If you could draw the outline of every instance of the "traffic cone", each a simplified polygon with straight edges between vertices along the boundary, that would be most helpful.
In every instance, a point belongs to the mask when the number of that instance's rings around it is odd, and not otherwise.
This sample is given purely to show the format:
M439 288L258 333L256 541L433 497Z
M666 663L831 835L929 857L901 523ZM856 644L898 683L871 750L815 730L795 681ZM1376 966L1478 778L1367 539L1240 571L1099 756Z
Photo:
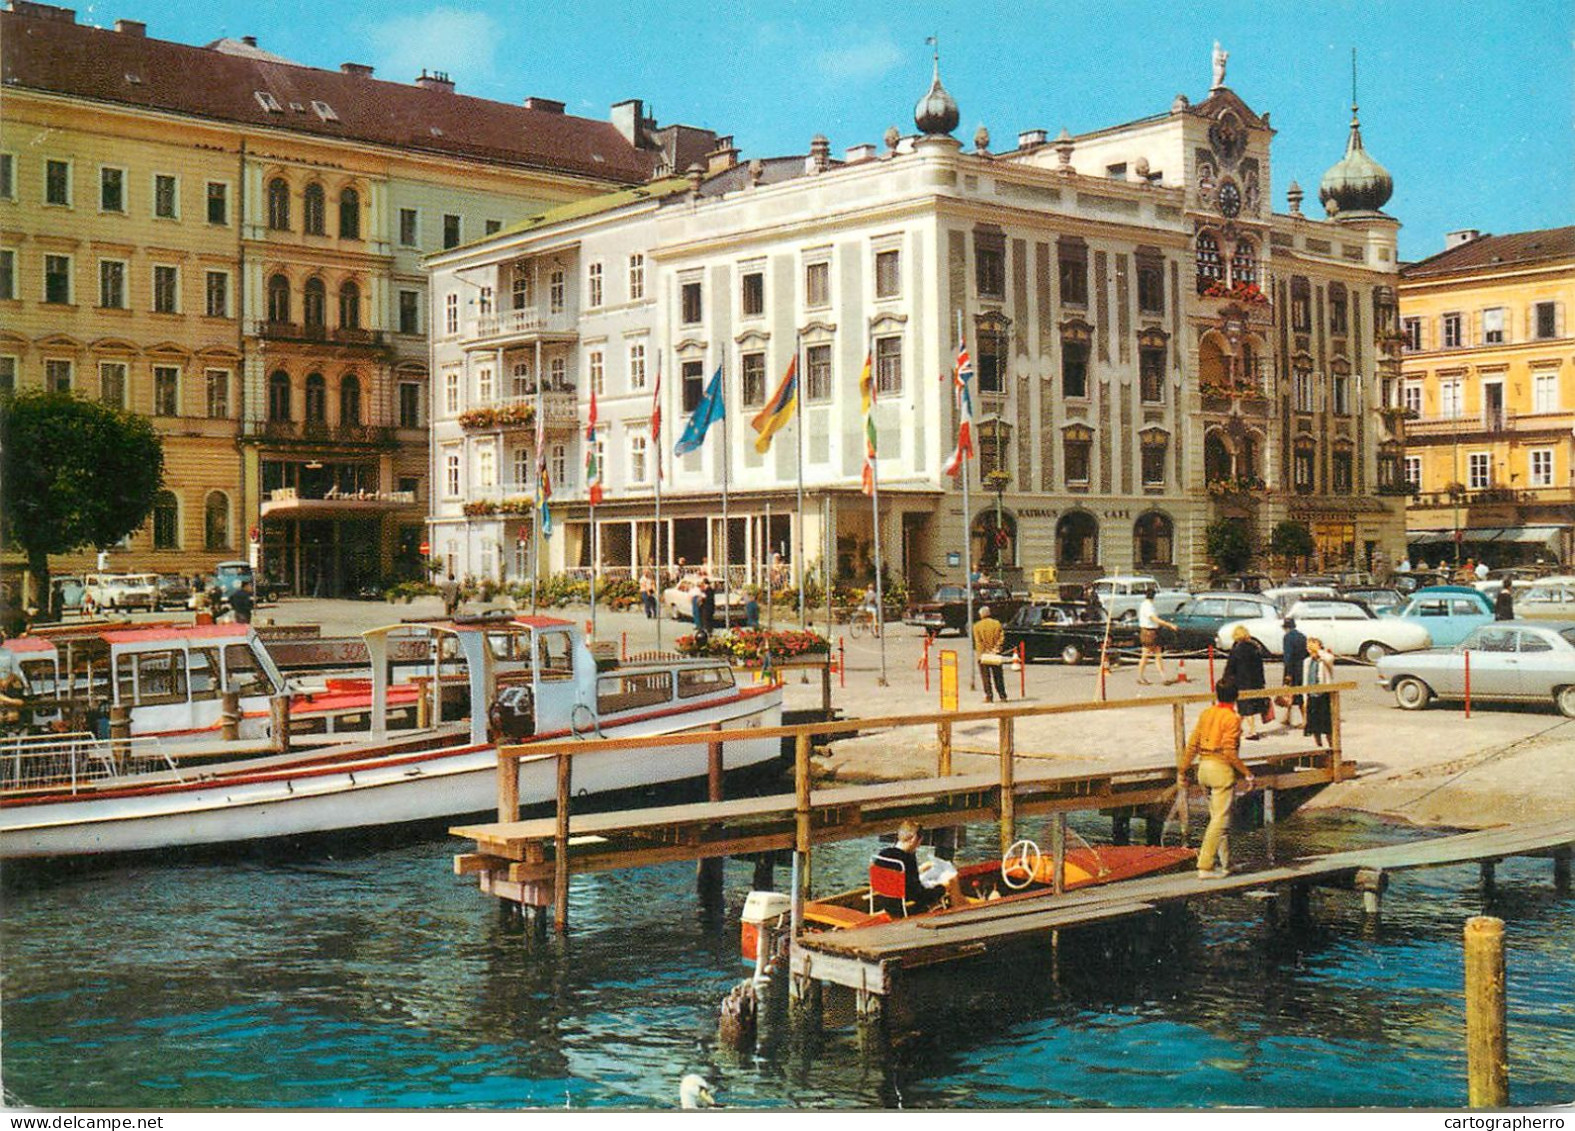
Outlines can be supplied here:
M1186 668L1186 662L1184 657L1179 658L1179 671L1173 683L1186 683L1190 682L1190 678L1187 673Z

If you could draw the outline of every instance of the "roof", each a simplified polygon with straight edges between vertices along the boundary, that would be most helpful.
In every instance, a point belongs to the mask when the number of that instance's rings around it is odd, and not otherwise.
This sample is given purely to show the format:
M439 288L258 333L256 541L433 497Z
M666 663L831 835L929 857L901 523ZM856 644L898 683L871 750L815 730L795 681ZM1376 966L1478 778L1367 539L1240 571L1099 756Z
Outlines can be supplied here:
M619 190L562 204L503 229L477 242L492 242L501 238L526 233L568 221L588 218L645 200L659 199L687 189L689 183L681 178L669 178L647 184Z
M1402 281L1487 269L1497 269L1565 259L1575 259L1575 225L1499 236L1483 236L1403 267L1401 271Z
M249 634L251 626L241 623L210 624L152 628L132 628L104 631L99 635L107 644L120 644L175 640L189 640L243 638Z
M224 122L583 175L612 182L643 183L654 169L655 155L637 148L611 123L481 99L445 91L281 62L261 50L238 54L228 50L182 44L15 12L0 13L0 70L6 90L20 88ZM281 111L267 110L258 92L271 97ZM329 107L328 117L313 103Z

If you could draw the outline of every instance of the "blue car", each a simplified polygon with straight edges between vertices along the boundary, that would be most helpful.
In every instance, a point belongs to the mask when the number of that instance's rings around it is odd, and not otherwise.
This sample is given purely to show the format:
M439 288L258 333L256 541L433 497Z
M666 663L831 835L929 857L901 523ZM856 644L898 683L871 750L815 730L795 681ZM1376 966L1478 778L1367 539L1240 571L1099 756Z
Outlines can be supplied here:
M1476 628L1493 622L1495 618L1492 602L1482 593L1470 586L1431 586L1418 590L1401 606L1384 614L1421 624L1428 631L1433 648L1448 648L1460 643Z

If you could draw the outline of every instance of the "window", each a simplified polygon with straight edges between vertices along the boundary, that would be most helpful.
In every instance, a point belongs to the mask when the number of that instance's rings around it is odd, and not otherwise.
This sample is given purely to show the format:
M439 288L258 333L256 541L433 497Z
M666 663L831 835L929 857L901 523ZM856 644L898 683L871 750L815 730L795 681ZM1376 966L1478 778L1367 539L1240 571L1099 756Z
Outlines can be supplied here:
M628 378L629 388L633 391L643 390L646 386L646 345L643 341L629 344L628 351Z
M352 373L342 378L340 389L340 425L355 427L363 424L361 384L358 377Z
M1234 286L1242 286L1255 285L1257 281L1257 262L1255 245L1248 239L1238 239L1234 246L1231 261L1231 281Z
M1473 490L1484 489L1490 487L1492 482L1491 469L1491 454L1484 452L1468 453L1468 487Z
M0 300L15 300L17 296L16 281L16 258L15 251L11 249L0 249Z
M484 233L489 236L495 234L501 230L502 226L502 221L495 219L487 219L484 223Z
M1559 411L1559 378L1557 372L1533 372L1532 377L1532 413L1553 413Z
M1141 449L1141 466L1142 482L1145 487L1164 486L1166 478L1167 437L1157 433L1143 438Z
M1441 326L1441 339L1442 347L1448 349L1458 348L1463 344L1462 333L1462 317L1458 312L1442 315Z
M1139 350L1140 399L1145 403L1161 403L1164 399L1164 383L1166 359L1166 352L1164 348L1144 347Z
M531 449L522 447L514 451L513 468L514 484L522 488L528 487L534 464L534 453Z
M352 187L347 187L341 191L339 202L339 235L341 239L360 240L361 209L358 191Z
M157 416L167 416L171 417L179 415L179 368L170 366L153 366L153 414Z
M1440 417L1447 419L1461 416L1463 411L1463 382L1459 377L1440 380L1439 392L1440 400Z
M976 335L976 368L979 393L1004 395L1007 390L1007 337L998 324L981 325Z
M1291 322L1292 330L1299 333L1310 333L1312 328L1311 295L1310 285L1307 279L1298 276L1292 278L1290 283L1291 305Z
M414 429L422 427L421 406L421 397L422 387L420 383L411 381L401 381L398 386L398 421L401 428Z
M1402 332L1404 348L1407 352L1421 351L1421 318L1412 316L1402 319Z
M1088 370L1089 346L1084 342L1062 341L1062 368L1063 396L1070 398L1086 398L1088 394L1087 382Z
M759 351L742 354L741 363L742 389L742 403L745 408L758 408L764 405L766 393L765 355Z
M1134 535L1137 563L1140 567L1147 567L1172 564L1173 524L1167 516L1156 512L1151 512L1140 517L1134 525ZM1242 615L1249 617L1257 614L1249 605L1249 611L1244 609Z
M1407 381L1402 385L1401 394L1401 406L1410 417L1419 417L1422 411L1423 393L1423 386L1421 381Z
M321 278L315 277L308 279L303 289L303 322L308 327L320 329L326 325L326 286Z
M639 432L632 432L629 437L629 482L637 484L643 484L649 481L648 440L647 436Z
M262 108L269 113L283 113L283 108L278 101L270 92L258 90L254 92L254 97Z
M596 308L603 305L603 263L591 263L587 269L587 307Z
M445 214L443 222L443 248L448 249L458 246L461 241L461 216L454 214Z
M451 293L445 296L445 333L449 336L457 335L459 331L459 310L457 294Z
M1338 449L1332 453L1331 468L1331 489L1334 494L1350 494L1353 486L1353 453L1347 449Z
M303 231L308 234L317 235L325 235L325 193L321 184L313 182L306 187L303 194Z
M1503 344L1506 339L1506 324L1505 309L1501 307L1487 308L1482 312L1483 344Z
M683 361L681 371L681 410L685 413L692 413L699 405L703 396L704 386L703 361Z
M1331 283L1328 290L1329 312L1329 324L1330 334L1343 335L1349 333L1348 316L1348 298L1346 289L1341 283Z
M1336 372L1331 375L1333 411L1336 415L1346 416L1351 414L1350 394L1351 377L1347 374Z
M69 256L45 254L44 259L44 281L43 302L50 304L70 304L72 300L71 289L71 260Z
M883 397L901 394L903 390L902 355L902 339L897 336L877 338L875 345L875 359L877 396Z
M832 349L830 345L810 345L805 349L806 367L805 396L807 401L819 402L830 401L832 394Z
M127 309L127 300L125 283L126 275L126 265L123 261L109 260L101 260L99 264L100 268L100 284L99 307L109 309Z
M1091 455L1092 441L1086 429L1069 429L1063 437L1063 448L1066 482L1070 485L1087 485L1090 480Z
M341 328L355 330L361 327L361 297L358 284L353 281L347 281L340 287L339 298L339 324Z
M0 199L16 200L15 159L13 154L7 153L0 153Z
M1314 412L1314 376L1308 368L1298 366L1293 369L1292 381L1293 407L1298 412Z
M1413 492L1420 490L1422 473L1422 460L1420 456L1404 456L1403 461L1403 473L1404 481Z
M1224 265L1217 240L1211 232L1204 231L1198 234L1195 247L1196 290L1201 294L1205 293L1210 287L1224 283Z
M101 191L100 210L106 212L121 213L125 212L125 174L123 169L106 167L101 169Z
M178 312L179 285L178 268L172 266L156 265L153 269L153 312L172 314Z
M156 174L154 178L154 215L159 218L174 219L178 218L178 182L176 177L166 174Z
M220 182L208 182L206 186L206 199L207 221L210 225L228 226L228 185Z
M477 376L477 404L490 404L495 398L494 374L491 366L483 366L478 369Z
M313 372L308 374L305 380L305 421L309 424L326 424L326 380L320 372Z
M445 396L444 400L445 414L449 416L457 415L460 410L460 394L461 390L460 375L457 370L450 370L445 373Z
M1549 339L1557 336L1557 304L1553 302L1537 302L1533 308L1533 318L1534 334L1537 339Z
M67 359L46 359L44 363L46 390L50 392L70 392L74 385L73 362Z
M681 322L686 325L691 325L701 323L703 314L702 293L702 284L698 282L688 282L681 285Z
M567 484L567 448L561 444L552 446L551 453L550 473L553 481L560 484Z
M113 407L122 409L126 407L127 379L127 365L123 362L100 362L99 367L100 389L99 401Z
M16 386L17 358L13 356L0 356L0 393L11 393L15 391Z
M628 265L628 288L630 301L643 299L645 286L645 260L643 254L634 253L629 256Z
M1005 279L1004 248L998 244L981 245L976 242L975 251L975 280L977 292L981 297L998 299L1004 297Z
M226 550L231 547L229 498L224 491L211 491L207 496L204 509L204 548L210 551Z
M1554 449L1550 448L1531 449L1528 453L1529 486L1535 488L1552 486L1554 481Z
M566 360L561 357L556 357L549 360L548 365L548 375L549 387L555 389L563 389L567 387L566 378Z
M516 262L512 267L510 278L512 310L524 310L533 305L533 287L530 264L523 262Z
M829 262L821 261L807 264L805 268L805 302L807 307L824 307L830 304Z
M67 207L71 207L71 167L69 162L63 160L47 159L45 163L45 191L44 204L49 205Z
M292 419L291 392L291 380L288 374L283 371L275 371L269 376L268 389L268 420L276 422L287 422Z
M1313 447L1309 444L1298 444L1293 453L1293 486L1297 493L1307 494L1313 492L1315 483L1315 456Z
M1164 310L1164 277L1163 264L1155 262L1139 262L1137 268L1138 305L1141 312L1154 314L1162 314Z
M451 450L445 453L445 476L444 480L445 498L459 498L461 491L461 456L456 452Z
M288 230L290 226L290 196L288 184L281 178L273 178L269 183L267 190L268 227L273 230Z
M1059 277L1061 301L1066 304L1086 306L1088 301L1087 266L1086 248L1077 245L1061 247L1059 254Z
M205 391L206 415L212 419L226 419L230 417L230 372L222 369L207 369L205 373Z
M421 333L419 320L420 298L419 292L408 290L400 290L398 302L398 326L400 334L417 335Z
M875 258L875 294L877 298L888 298L897 297L901 290L900 251L894 249L877 252Z
M549 275L549 314L560 314L564 312L566 301L566 274L562 268L552 270Z
M594 350L589 352L587 360L587 367L591 389L599 396L605 396L605 367L604 352L600 350Z
M764 288L764 275L756 270L743 275L741 279L741 314L746 317L763 316L765 307Z
M419 246L418 210L411 208L401 208L399 212L398 229L398 238L401 246L414 248Z
M155 499L152 517L154 550L174 550L179 548L179 506L177 498L172 492L165 490L159 492ZM150 655L143 659L152 659Z
M483 488L490 488L496 485L496 451L491 445L477 449L477 486Z
M512 374L512 396L519 397L533 395L535 391L531 376L530 362L521 361L514 364Z
M288 323L290 319L290 282L283 274L276 274L270 277L268 284L268 320L274 323Z
M206 276L205 297L206 295L205 310L208 317L225 318L229 316L228 298L229 294L229 276L227 272L219 271L207 271Z

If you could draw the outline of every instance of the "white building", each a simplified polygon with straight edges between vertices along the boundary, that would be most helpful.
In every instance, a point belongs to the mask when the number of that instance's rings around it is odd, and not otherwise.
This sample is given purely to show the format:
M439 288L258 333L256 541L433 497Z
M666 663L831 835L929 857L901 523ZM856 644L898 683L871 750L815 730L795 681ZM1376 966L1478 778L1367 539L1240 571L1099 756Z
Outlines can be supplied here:
M1214 89L1196 106L1180 95L1166 114L1076 138L1026 130L1013 151L994 155L982 130L971 152L950 136L958 110L937 79L914 113L919 134L851 149L838 161L818 136L807 156L739 163L729 138L686 176L568 206L430 260L434 308L433 549L460 575L521 578L530 570L535 427L524 410L541 393L556 528L539 559L542 571L687 563L756 571L776 553L813 566L824 556L828 523L838 576L868 577L873 544L872 506L860 488L864 449L858 378L867 354L876 369L882 560L915 589L962 575L963 493L941 467L955 445L957 413L950 381L961 324L977 370L971 535L973 560L1010 571L1055 563L1066 581L1134 569L1189 581L1208 576L1204 528L1221 517L1246 524L1258 544L1287 516L1309 525L1327 567L1403 552L1403 511L1377 487L1398 481L1399 444L1380 413L1381 388L1392 387L1396 224L1365 196L1356 212L1333 190L1330 220L1302 217L1294 183L1290 214L1270 213L1270 127L1217 77ZM761 456L749 424L798 356L803 434L791 423ZM674 460L671 449L717 366L724 372L727 419L696 453ZM594 386L606 468L593 548L581 445ZM657 366L662 368L662 536L657 542L652 405ZM799 446L803 448L804 523L798 526ZM1367 161L1354 126L1347 161ZM722 533L724 459L730 528Z

